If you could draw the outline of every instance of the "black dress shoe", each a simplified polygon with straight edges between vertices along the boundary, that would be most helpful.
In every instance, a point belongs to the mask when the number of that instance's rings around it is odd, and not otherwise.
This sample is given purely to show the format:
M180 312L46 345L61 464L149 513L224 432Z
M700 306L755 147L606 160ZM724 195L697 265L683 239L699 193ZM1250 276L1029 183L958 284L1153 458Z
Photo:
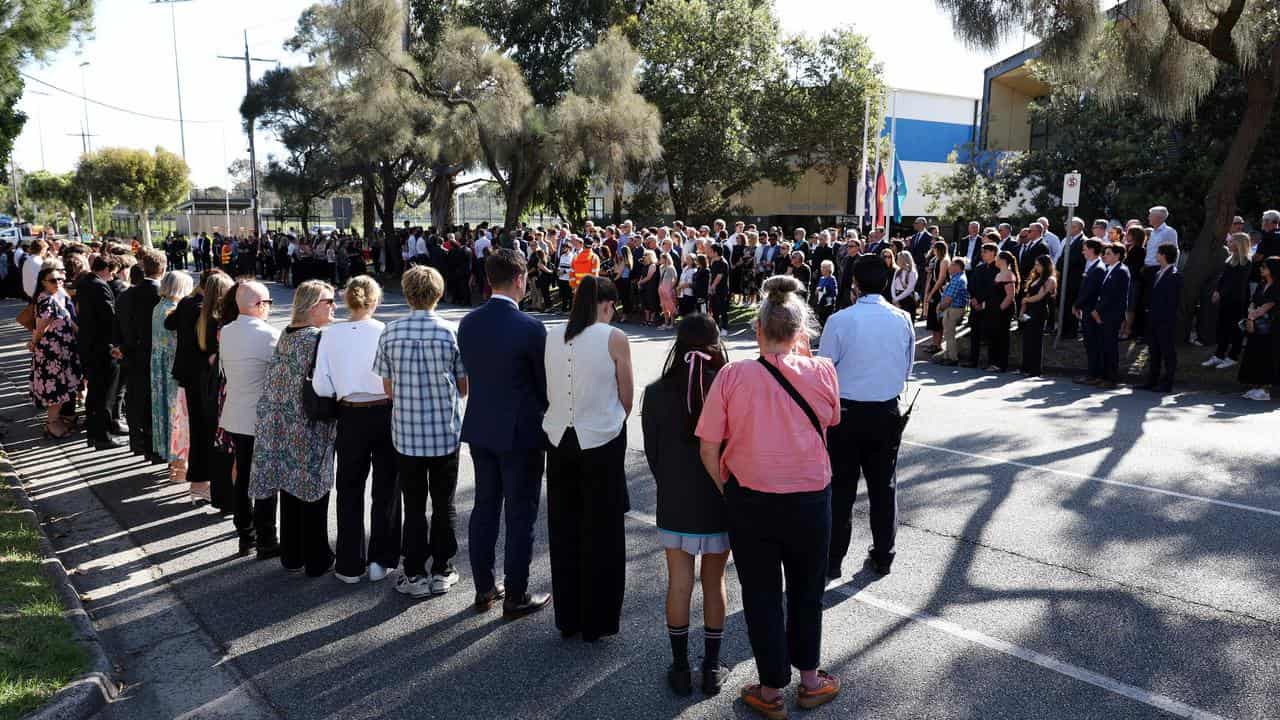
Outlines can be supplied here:
M484 613L489 611L497 600L502 600L505 596L505 589L502 584L498 584L492 589L483 593L477 593L475 600L475 608L478 613Z
M122 423L114 423L108 425L107 432L112 435L123 436L127 436L130 432L128 427Z
M682 669L677 668L674 664L668 668L667 676L668 684L676 695L686 697L692 695L692 675L691 670L687 667Z
M516 619L539 611L551 602L551 595L544 593L526 593L520 598L506 598L503 603L503 618L508 619Z
M239 544L238 555L244 557L252 553L256 546L256 539L252 536L241 536L239 539Z
M841 568L837 566L833 567L829 567L826 573L826 577L829 581L839 579L841 576Z
M116 449L124 446L125 442L108 436L103 438L95 439L88 441L89 446L96 450L103 451Z
M1151 382L1136 386L1135 385L1135 389L1147 391L1151 391L1156 389L1157 387L1155 383L1149 383Z
M702 669L702 690L704 694L710 696L718 694L722 688L724 680L730 671L724 666L718 664L714 667L708 667L704 666Z
M879 575L884 576L890 574L893 557L892 553L888 558L881 557L881 554L876 552L874 546L869 548L865 566L870 568Z
M267 543L258 543L256 554L256 559L261 561L279 557L281 553L281 549L278 541L273 540Z

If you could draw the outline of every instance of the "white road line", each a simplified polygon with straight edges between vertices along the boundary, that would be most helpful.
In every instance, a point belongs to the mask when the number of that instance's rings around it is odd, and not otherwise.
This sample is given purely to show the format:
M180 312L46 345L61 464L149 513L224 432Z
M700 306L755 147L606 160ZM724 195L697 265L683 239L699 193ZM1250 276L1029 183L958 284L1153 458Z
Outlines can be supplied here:
M1280 510L1266 508L1217 499L1132 483L1093 476L986 455L970 453L924 443L902 440L902 444L982 460L993 463L1011 465L1017 467L1130 489L1216 505L1274 517L1280 517Z
M1229 720L1223 717L1180 702L1166 696L1151 692L1020 646L992 637L980 632L926 613L903 606L876 596L864 590L859 591L837 580L827 584L826 589L862 603L915 622L919 622L939 631L1036 665L1046 669L1098 687L1110 692L1156 708L1176 716L1193 720ZM656 518L648 513L632 510L625 514L637 521L656 526Z
M915 622L919 622L939 631L1025 661L1049 670L1098 687L1110 692L1153 707L1176 716L1196 720L1227 720L1222 717L1156 693L1131 685L1026 648L1018 646L980 632L872 595L865 590L858 591L835 580L827 589L886 612Z

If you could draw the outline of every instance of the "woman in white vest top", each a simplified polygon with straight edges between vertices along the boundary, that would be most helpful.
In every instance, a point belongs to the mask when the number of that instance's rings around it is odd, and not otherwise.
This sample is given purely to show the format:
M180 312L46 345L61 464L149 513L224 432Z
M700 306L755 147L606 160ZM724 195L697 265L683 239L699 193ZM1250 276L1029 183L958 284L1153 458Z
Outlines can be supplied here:
M625 333L611 326L618 295L615 286L606 278L587 276L578 285L568 323L548 331L545 354L549 406L542 424L552 447L547 460L548 524L556 625L566 639L580 632L588 643L618 632L625 581L625 540L623 515L630 509L624 465L627 442L625 424L632 407L634 386L629 345Z

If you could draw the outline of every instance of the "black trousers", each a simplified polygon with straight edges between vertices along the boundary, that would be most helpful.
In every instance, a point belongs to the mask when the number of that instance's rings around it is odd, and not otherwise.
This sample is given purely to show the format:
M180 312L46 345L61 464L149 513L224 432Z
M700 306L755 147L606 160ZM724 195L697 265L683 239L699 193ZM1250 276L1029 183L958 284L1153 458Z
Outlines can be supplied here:
M841 400L841 422L829 431L828 449L832 467L830 542L827 566L832 570L839 570L850 546L852 533L852 511L860 478L865 477L873 544L870 554L880 563L887 565L893 562L898 513L896 498L896 464L901 438L900 413L897 398L882 402L860 402Z
M1177 354L1175 338L1175 327L1172 323L1160 324L1152 323L1148 317L1147 338L1149 355L1148 362L1148 383L1170 386L1173 384L1177 366Z
M1156 266L1145 266L1139 275L1137 296L1134 300L1135 304L1130 306L1134 312L1134 320L1130 331L1131 337L1146 337L1146 309L1158 269Z
M1002 310L998 308L984 311L984 316L988 345L988 362L1002 371L1008 370L1010 346L1010 325L1012 309Z
M584 641L618 633L626 576L626 557L624 515L630 508L625 474L626 426L618 436L603 446L582 450L574 428L566 430L558 446L549 450L547 464L548 527L556 627L564 634L582 633Z
M988 311L970 308L969 323L969 363L978 366L983 338L987 331L986 327Z
M499 520L505 507L504 583L509 596L518 600L527 592L535 525L539 507L545 459L544 450L513 450L499 452L471 444L470 448L475 476L475 502L469 523L469 558L477 592L487 592L495 587L495 556L500 527Z
M712 316L718 327L723 330L728 328L728 317L729 295L712 294L709 298L709 303Z
M329 493L314 501L304 501L284 492L279 492L281 564L287 570L304 570L309 577L318 577L324 575L332 564L334 556L328 540L328 519Z
M1100 379L1103 375L1103 363L1101 333L1101 325L1094 321L1090 314L1084 314L1080 321L1080 331L1085 347L1088 366L1087 377Z
M1219 358L1229 357L1233 360L1239 360L1243 342L1243 333L1239 326L1239 321L1245 318L1246 309L1241 302L1223 302L1218 303L1217 344L1215 356Z
M1032 375L1039 375L1043 369L1043 337L1046 321L1044 308L1030 308L1028 321L1020 322L1021 348L1021 368L1023 372ZM1068 313L1068 317L1075 321L1074 314ZM1066 318L1063 318L1064 326L1064 334Z
M129 427L129 443L131 451L140 455L147 455L152 452L151 439L151 402L149 353L142 354L135 353L129 360L126 378L127 385L126 414Z
M111 408L113 400L117 396L120 374L118 364L107 354L100 357L84 358L84 369L88 385L85 405L87 438L91 441L108 439L108 425L112 422Z
M558 280L557 283L559 305L561 310L566 312L571 309L572 303L572 296L573 292L569 282L564 280Z
M259 545L271 545L277 541L276 522L277 499L275 497L255 500L249 497L248 491L252 462L254 439L253 435L244 435L231 433L235 450L235 496L234 525L242 538L256 538Z
M1119 378L1119 334L1123 320L1120 316L1109 316L1102 316L1103 323L1096 324L1099 329L1099 349L1101 361L1102 379L1112 382L1117 382Z
M1072 309L1078 297L1080 288L1080 283L1068 283L1066 287L1066 315L1060 318L1063 338L1071 339L1078 336L1080 325L1080 321L1076 318ZM1046 298L1045 302L1052 302Z
M337 423L336 458L337 534L337 573L353 577L361 575L370 561L389 569L399 566L402 532L400 491L397 482L398 457L392 441L390 404L364 407L341 406ZM365 544L364 502L366 483L372 469L368 548L367 555Z
M827 548L831 534L832 488L807 493L773 494L744 489L731 480L726 489L728 531L741 591L745 619L760 682L767 687L784 688L790 683L792 665L803 671L819 668L822 628L822 598L826 582ZM785 576L785 607L783 583Z
M404 510L403 533L404 574L409 577L426 576L426 560L431 558L431 574L445 574L452 568L451 561L457 553L455 496L458 470L458 451L448 455L425 457L398 455L398 470ZM431 498L432 514L429 524L426 515L427 497Z
M213 474L210 460L213 452L213 439L216 408L216 398L211 409L204 383L198 381L183 386L188 409L188 420L189 442L187 480L192 483L209 482Z

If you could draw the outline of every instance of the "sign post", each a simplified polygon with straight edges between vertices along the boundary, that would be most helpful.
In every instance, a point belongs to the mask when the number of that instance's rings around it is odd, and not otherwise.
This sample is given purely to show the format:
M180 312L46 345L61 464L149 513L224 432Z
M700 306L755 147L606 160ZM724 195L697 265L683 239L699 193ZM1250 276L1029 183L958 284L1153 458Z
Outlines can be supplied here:
M1079 203L1081 184L1081 173L1073 171L1064 176L1062 199L1063 204L1067 209L1067 224L1068 228L1065 234L1069 241L1070 235L1070 222ZM1066 288L1071 267L1070 263L1071 255L1069 245L1063 248L1063 269L1062 276L1059 281L1059 300L1060 304L1054 346L1056 350L1062 338L1065 314L1069 311L1066 307L1067 292Z

